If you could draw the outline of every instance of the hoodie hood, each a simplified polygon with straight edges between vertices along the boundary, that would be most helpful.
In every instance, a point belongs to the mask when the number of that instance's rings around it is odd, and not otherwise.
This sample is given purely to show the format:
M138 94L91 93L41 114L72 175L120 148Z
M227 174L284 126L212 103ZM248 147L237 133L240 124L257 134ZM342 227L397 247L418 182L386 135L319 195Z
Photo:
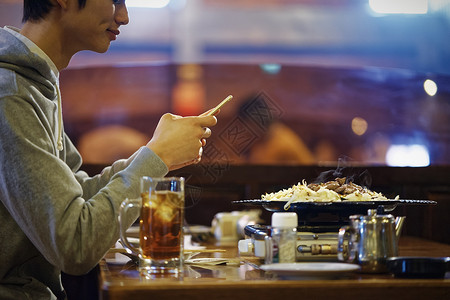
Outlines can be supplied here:
M55 86L58 82L58 78L46 61L37 54L30 51L30 49L16 37L7 31L0 28L0 66L4 68L9 69L24 77L28 78L39 83L42 88L41 92L47 97L51 99L57 96Z
M26 44L25 44L13 34L6 29L0 28L0 68L8 69L14 72L18 75L34 82L39 91L43 96L56 104L58 111L58 135L57 148L60 152L62 149L62 141L63 131L61 101L61 97L59 89L59 82L58 75L52 69L46 60L28 48ZM18 30L11 27L8 29L16 31Z

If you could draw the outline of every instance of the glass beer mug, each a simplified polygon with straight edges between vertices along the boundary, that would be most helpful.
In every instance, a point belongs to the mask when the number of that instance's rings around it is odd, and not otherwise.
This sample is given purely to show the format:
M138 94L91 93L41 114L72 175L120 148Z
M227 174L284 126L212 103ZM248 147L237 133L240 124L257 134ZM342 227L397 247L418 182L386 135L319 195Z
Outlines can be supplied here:
M184 177L178 177L158 178L144 177L141 180L141 199L127 199L122 202L119 214L120 226L120 235L122 243L131 253L139 257L139 270L142 276L146 276L154 274L175 273L181 272L183 267L183 229L185 197L184 184ZM139 248L132 245L127 238L126 232L127 228L126 215L128 211L133 208L140 208L140 213Z

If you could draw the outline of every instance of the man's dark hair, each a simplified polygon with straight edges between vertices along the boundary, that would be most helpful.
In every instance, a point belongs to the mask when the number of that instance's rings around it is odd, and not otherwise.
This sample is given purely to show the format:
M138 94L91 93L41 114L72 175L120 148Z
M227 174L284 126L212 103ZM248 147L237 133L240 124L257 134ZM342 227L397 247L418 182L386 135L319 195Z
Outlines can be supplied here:
M45 17L50 11L53 6L52 1L50 0L24 0L23 18L22 20L23 22L30 21L36 21L41 19ZM78 0L79 6L79 8L83 8L86 4L86 0Z

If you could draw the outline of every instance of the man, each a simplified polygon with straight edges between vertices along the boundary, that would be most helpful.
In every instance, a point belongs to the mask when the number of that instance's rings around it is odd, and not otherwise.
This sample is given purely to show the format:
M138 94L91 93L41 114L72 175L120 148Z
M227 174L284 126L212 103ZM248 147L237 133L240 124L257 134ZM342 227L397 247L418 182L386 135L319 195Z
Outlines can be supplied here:
M118 161L93 178L79 170L82 163L80 155L64 132L61 111L61 98L58 85L59 71L66 67L74 54L82 50L105 52L118 35L120 26L129 23L125 0L24 0L24 24L21 30L6 27L0 30L0 270L0 299L62 299L66 297L60 279L61 271L74 275L84 274L93 268L119 237L117 219L118 212L122 199L139 197L139 178L143 176L163 177L167 172L199 161L205 141L211 134L209 127L217 123L215 116L183 117L165 114L160 120L150 141L128 159Z

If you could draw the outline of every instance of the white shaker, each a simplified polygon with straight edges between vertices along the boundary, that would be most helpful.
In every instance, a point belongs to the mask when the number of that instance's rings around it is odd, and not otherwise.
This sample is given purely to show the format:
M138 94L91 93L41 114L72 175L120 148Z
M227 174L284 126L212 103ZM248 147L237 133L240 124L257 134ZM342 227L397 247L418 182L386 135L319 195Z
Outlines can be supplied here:
M298 218L297 214L293 212L277 212L272 214L272 223L271 221L272 229L271 236L267 242L268 248L268 252L266 256L266 263L294 263L296 259L297 232Z

